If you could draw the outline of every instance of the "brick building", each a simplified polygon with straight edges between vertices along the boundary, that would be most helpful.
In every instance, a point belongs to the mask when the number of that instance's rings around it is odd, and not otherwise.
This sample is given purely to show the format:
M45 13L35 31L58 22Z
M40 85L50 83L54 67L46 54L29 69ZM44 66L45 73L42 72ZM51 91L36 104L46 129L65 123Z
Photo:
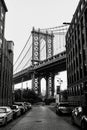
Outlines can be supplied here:
M81 105L87 103L87 95L86 97L87 89L87 0L80 0L80 1L74 14L68 30L66 36L66 46L67 64L67 71L68 89L68 98L69 102L73 104L74 105Z
M12 103L12 85L13 69L13 42L11 41L7 41L4 36L5 24L5 15L7 11L7 8L5 4L4 0L0 0L0 105L8 105Z

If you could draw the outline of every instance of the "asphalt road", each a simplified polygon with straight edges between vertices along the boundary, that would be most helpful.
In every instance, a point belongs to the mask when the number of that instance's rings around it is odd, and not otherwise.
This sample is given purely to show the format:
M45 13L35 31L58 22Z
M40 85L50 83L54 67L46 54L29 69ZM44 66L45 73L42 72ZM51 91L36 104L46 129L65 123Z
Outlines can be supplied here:
M34 106L32 110L19 118L7 124L7 126L0 127L0 130L79 130L79 128L75 126L73 126L69 121L65 120L70 118L66 117L68 118L61 117L55 114L55 112L54 112L46 106Z

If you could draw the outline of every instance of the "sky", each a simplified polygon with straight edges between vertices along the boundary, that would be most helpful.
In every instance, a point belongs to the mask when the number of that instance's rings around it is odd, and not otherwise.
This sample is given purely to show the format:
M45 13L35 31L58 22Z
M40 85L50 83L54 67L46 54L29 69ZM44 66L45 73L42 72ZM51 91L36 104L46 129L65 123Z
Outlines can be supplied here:
M71 20L78 4L79 0L5 0L6 6L7 4L8 12L6 13L5 28L5 38L8 40L12 40L14 43L14 62L15 62L24 46L32 30L32 27L39 28L47 28L52 27L59 26L63 24L63 22L71 22ZM63 75L64 77L64 74Z

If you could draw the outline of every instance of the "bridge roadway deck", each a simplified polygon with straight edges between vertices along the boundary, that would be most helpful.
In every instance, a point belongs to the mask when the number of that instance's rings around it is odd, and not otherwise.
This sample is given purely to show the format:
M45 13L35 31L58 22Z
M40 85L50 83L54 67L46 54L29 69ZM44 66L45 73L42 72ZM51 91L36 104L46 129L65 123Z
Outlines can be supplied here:
M32 79L32 73L36 72L38 74L43 76L47 74L48 72L57 73L61 71L67 70L66 69L66 52L65 51L52 57L43 61L39 62L37 65L31 66L22 71L17 73L13 76L13 80L14 84L22 82L22 78L24 82L25 81Z

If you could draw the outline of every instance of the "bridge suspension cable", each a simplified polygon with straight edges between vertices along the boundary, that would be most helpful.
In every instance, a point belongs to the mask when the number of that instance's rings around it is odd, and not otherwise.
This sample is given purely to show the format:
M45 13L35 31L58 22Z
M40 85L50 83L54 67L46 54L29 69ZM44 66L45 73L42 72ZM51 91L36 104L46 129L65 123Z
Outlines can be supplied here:
M55 32L66 31L68 29L66 28L61 28L63 29L59 29L53 30L53 34Z
M68 26L58 26L60 27L53 30L49 30L52 31L52 32L54 36L54 48L55 52L54 50L54 55L59 53L65 50L66 50L65 45L66 45L65 36L68 29ZM55 45L56 45L56 46L55 47Z
M61 48L60 48L61 46L64 50L65 46L65 35L67 31L68 27L67 25L61 25L63 26L59 26L48 28L40 29L43 33L45 31L52 32L54 35L54 44L56 44L56 47L53 48L57 50L56 52L58 53L58 50L60 53ZM29 44L31 36L33 35L31 33L24 47L18 57L15 63L14 64L14 68L15 66L14 72L17 72L17 69L19 71L19 66L21 69L20 70L22 70L29 66L29 63L32 59L32 55L30 58L30 54L27 53L30 53L30 48L32 52L31 46L32 48L32 41L31 44ZM40 54L41 52L44 53L45 52L44 47L45 49L46 44L41 44L43 45L40 49ZM43 56L41 53L41 58ZM23 54L24 53L26 54Z
M60 26L59 26L47 28L39 29L42 30L53 30L58 28L62 28L70 25L62 25Z
M16 68L14 72L16 71L21 64L28 53L31 47L32 47L32 43L24 56Z
M21 56L23 52L29 41L31 37L31 33L26 43L18 57L14 64L14 67L15 65Z
M23 67L22 70L25 69L25 68L28 64L30 60L31 62L32 57L29 58L29 59Z
M33 60L32 59L32 55L27 62L25 64L22 69L22 70L25 69L26 66L28 65L29 61ZM42 51L46 45L44 45L41 49L40 51Z

